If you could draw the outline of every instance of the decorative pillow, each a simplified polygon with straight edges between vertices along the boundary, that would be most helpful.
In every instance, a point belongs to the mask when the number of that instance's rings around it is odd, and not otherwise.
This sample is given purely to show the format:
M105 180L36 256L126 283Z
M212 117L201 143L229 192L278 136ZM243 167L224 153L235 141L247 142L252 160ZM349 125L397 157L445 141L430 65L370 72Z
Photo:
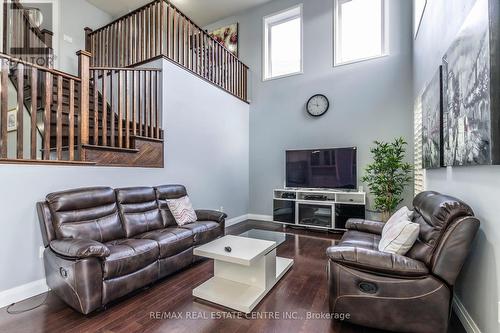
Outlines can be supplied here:
M408 207L404 206L394 213L385 224L382 231L382 238L388 230L394 226L399 222L402 220L408 220L411 216L413 212L408 209Z
M175 219L176 223L180 226L187 224L192 223L197 221L197 216L194 209L188 196L186 196L176 199L168 199L167 202L168 207Z
M400 255L405 255L409 251L416 241L419 234L420 225L418 223L414 223L405 218L405 220L401 220L389 229L382 237L379 243L378 247L379 251L392 253Z

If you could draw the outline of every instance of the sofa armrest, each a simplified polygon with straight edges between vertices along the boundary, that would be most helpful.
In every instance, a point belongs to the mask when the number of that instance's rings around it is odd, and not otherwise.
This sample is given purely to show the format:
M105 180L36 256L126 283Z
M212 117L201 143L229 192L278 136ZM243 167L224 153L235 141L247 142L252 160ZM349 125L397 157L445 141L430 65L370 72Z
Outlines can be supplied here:
M52 250L56 253L62 256L70 258L79 259L94 257L101 258L109 256L110 252L109 248L103 244L96 241L91 240L75 239L64 239L60 240L55 240L51 241L49 245Z
M419 277L428 275L429 273L427 266L421 262L407 257L395 254L355 247L333 246L327 249L327 254L332 261L350 267L370 272L402 277Z
M224 213L219 211L209 210L195 210L198 220L199 221L214 221L219 223L223 223L227 217L227 214Z
M385 223L381 222L374 221L361 219L349 219L346 223L346 229L353 230L375 234L380 235L382 234L383 226L384 228Z

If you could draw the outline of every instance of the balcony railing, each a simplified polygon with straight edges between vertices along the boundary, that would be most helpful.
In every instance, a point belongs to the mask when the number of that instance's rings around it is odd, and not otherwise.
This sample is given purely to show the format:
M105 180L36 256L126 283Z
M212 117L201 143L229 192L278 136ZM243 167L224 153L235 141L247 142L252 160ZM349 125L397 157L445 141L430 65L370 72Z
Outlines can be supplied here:
M248 102L248 67L227 49L196 24L172 4L164 0L156 0L120 18L97 30L86 29L87 38L86 45L87 50L92 54L91 65L95 67L128 67L142 63L161 56L166 57L186 69L243 100Z

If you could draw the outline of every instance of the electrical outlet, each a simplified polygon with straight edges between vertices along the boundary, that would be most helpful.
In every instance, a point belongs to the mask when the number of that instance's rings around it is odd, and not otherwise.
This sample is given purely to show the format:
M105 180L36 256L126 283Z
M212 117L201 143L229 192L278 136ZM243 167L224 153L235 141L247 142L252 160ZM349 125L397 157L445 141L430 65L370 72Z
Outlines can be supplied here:
M220 212L224 212L224 208L222 205L219 210Z
M43 255L45 248L42 246L40 246L39 249L39 259L43 259Z

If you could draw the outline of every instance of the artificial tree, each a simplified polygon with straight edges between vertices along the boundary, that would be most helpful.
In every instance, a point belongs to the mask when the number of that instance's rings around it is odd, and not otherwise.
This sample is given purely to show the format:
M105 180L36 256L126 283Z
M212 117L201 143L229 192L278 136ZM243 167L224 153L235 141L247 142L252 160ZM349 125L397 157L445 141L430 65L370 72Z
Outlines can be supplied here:
M403 193L405 188L412 179L412 165L408 163L404 162L405 158L407 142L402 138L398 138L391 142L375 141L375 146L370 150L373 155L373 163L369 164L365 170L366 174L362 177L362 181L368 184L371 194L374 195L374 208L382 213L382 218L385 222L403 200Z

